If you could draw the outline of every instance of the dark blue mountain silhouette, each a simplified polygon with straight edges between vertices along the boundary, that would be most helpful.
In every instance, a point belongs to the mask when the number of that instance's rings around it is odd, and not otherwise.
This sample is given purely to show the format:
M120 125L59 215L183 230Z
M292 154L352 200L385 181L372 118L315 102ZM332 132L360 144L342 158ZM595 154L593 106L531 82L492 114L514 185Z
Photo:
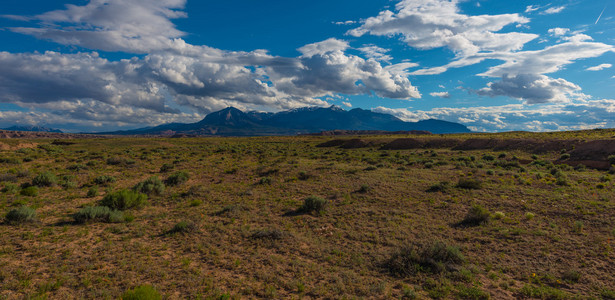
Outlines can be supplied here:
M405 122L392 115L374 112L357 108L347 111L335 106L326 108L318 107L303 108L275 113L244 112L232 107L208 114L203 120L192 124L175 123L133 130L112 132L105 134L138 135L172 135L176 134L189 135L249 136L278 135L292 135L334 130L370 130L393 131L410 131L415 130L428 131L432 133L458 133L471 132L468 128L461 124L433 119L416 122Z

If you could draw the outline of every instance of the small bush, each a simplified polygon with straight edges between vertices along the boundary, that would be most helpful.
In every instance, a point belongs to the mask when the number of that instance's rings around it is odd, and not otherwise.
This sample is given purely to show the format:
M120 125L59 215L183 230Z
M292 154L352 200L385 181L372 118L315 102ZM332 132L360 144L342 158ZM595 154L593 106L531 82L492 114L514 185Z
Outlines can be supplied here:
M179 233L184 234L189 233L194 231L198 228L197 227L195 223L190 221L182 221L178 223L171 229L166 233L171 234L177 234Z
M450 183L446 181L443 181L436 184L431 185L427 190L427 192L442 192L444 193L448 191L450 187Z
M564 154L563 154L560 156L560 160L566 160L570 158L570 154L566 153Z
M20 191L20 195L26 196L33 197L38 195L38 188L35 186L27 186L29 187L25 187Z
M494 213L492 217L497 220L501 219L505 217L505 214L502 212L498 211Z
M187 172L183 171L179 171L168 177L165 182L167 185L174 186L179 185L186 182L189 178L189 174Z
M9 193L13 194L17 192L19 189L19 188L16 184L10 183L6 183L2 189L1 191L4 193Z
M78 223L95 222L95 221L102 222L112 222L114 223L123 221L123 213L120 211L115 211L106 206L89 206L83 208L73 215L73 218L77 224Z
M321 213L323 212L327 203L327 202L324 198L314 196L310 196L305 199L303 204L298 211L306 213L310 213L314 212Z
M160 300L163 298L160 294L153 286L149 285L143 285L134 288L125 292L122 296L122 300Z
M101 201L100 205L108 207L115 210L125 210L133 208L139 208L143 207L146 203L147 195L137 192L130 190L121 190L114 193L106 195Z
M495 159L495 157L491 155L483 155L482 158L482 160L489 161L494 161Z
M432 244L420 247L409 245L404 246L393 252L391 256L384 264L385 268L393 275L399 277L405 277L412 276L420 272L426 272L439 273L448 269L454 269L464 263L465 259L458 247L446 245L444 242L439 241Z
M116 181L116 178L112 176L106 175L103 175L99 176L94 179L94 183L100 185L106 185L110 183L112 183Z
M312 177L312 175L304 171L300 171L298 175L298 179L301 180L307 180Z
M32 185L41 187L52 186L57 182L55 175L49 172L44 172L35 177L32 181Z
M10 224L16 224L31 223L37 221L37 214L35 209L25 206L10 210L5 217L5 221Z
M259 180L258 184L263 185L267 185L272 183L272 179L269 177L264 177Z
M459 179L458 183L456 185L457 188L468 189L481 189L482 187L482 182L478 180L471 179L467 179L461 178L463 179Z
M160 169L160 172L163 173L167 172L173 169L175 167L171 164L166 163L162 165Z
M465 217L459 224L465 226L477 226L483 224L488 223L490 218L490 214L488 210L477 204L472 206L468 212Z
M283 238L284 234L281 230L277 229L263 229L261 230L257 230L250 235L250 238L254 239L267 240L279 240Z
M369 192L372 188L368 185L367 184L363 184L357 191L357 193L365 193Z
M611 165L615 165L615 155L610 155L609 157L608 155L608 160Z
M158 177L154 176L149 178L144 181L139 183L133 187L133 190L150 195L154 194L155 195L159 195L163 193L165 189L165 185L164 184Z
M490 299L490 295L489 293L484 291L479 288L474 286L468 287L462 285L458 287L458 289L457 293L458 299L477 300L486 300Z
M127 159L122 157L111 157L107 159L106 162L109 165L123 165L127 166L128 165L132 165L136 163L135 161L131 159Z
M526 212L525 214L525 218L528 220L532 220L535 216L536 215L530 212Z
M562 275L562 279L565 281L569 283L577 283L580 279L581 275L582 274L575 270L566 270Z
M87 197L90 198L96 197L98 194L98 189L96 187L92 187L88 190L87 195Z
M530 285L526 284L521 288L520 293L525 296L531 298L547 299L558 300L570 299L572 296L564 292L555 288L548 286L540 286Z
M68 165L67 169L72 171L76 171L83 170L87 169L88 167L82 164L74 164L69 166Z

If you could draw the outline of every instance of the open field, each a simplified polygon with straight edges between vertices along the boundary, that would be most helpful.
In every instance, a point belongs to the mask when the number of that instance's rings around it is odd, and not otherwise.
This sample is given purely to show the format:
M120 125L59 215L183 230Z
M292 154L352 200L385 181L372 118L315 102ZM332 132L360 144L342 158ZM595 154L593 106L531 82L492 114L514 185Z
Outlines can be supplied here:
M87 298L116 299L129 294L128 290L147 291L171 299L317 298L478 299L536 298L541 299L615 299L615 202L613 170L587 168L578 163L562 164L570 160L592 156L580 150L589 142L601 139L607 147L591 160L607 164L615 130L597 130L584 132L480 134L419 136L195 138L0 139L0 167L0 257L0 299L44 298L55 299ZM533 140L526 144L487 143L479 150L457 150L470 139L508 140ZM414 147L383 147L399 137L417 140Z

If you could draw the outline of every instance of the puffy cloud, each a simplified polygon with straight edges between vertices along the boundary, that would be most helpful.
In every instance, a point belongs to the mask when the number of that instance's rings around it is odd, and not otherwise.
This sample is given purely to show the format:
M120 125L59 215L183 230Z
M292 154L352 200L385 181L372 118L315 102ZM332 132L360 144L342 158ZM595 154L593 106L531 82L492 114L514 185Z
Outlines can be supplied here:
M530 51L522 51L514 53L498 55L492 58L503 60L506 62L490 68L479 76L500 77L506 74L514 75L521 74L543 74L556 72L564 66L572 63L576 60L594 57L597 57L607 52L611 52L615 51L613 46L601 43L578 41L576 40L548 47L542 50Z
M182 51L158 52L138 58L110 62L94 53L64 54L53 52L26 54L0 53L0 101L9 102L35 109L45 108L69 112L75 109L67 103L100 103L86 107L99 109L99 113L76 113L69 116L95 121L105 119L99 116L107 114L108 120L115 120L115 115L130 108L138 111L149 110L149 118L136 118L144 123L164 120L177 121L170 114L181 115L182 110L192 110L202 114L230 106L246 109L273 110L294 108L309 105L327 106L319 97L338 94L356 95L373 93L382 97L405 99L421 97L419 92L409 81L405 70L416 64L406 63L383 66L374 59L365 59L344 53L346 42L330 40L321 45L311 44L302 49L310 55L293 58L276 57L259 50L251 52L229 52L202 46L183 45ZM63 103L52 108L52 104Z
M403 63L390 65L384 67L374 59L365 59L352 55L348 55L342 51L347 47L347 43L332 39L323 42L307 45L298 50L304 54L299 59L301 68L294 68L271 66L266 68L267 74L275 84L276 88L285 93L300 96L306 96L317 97L337 93L353 95L373 93L381 97L401 99L420 98L421 96L416 87L412 86L408 78L405 69L416 65L411 63Z
M505 74L500 82L490 82L487 87L476 92L480 95L487 95L492 97L499 96L507 96L523 100L530 104L553 102L561 102L569 100L568 96L581 89L580 87L563 79L556 79L550 78L544 75L526 74L519 74L515 76L510 76Z
M43 54L13 54L6 52L0 52L0 84L0 99L5 102L28 103L44 103L58 101L73 101L85 99L94 99L101 102L114 105L121 104L144 108L160 112L170 110L164 105L163 86L156 82L149 81L141 76L140 71L143 67L143 62L138 60L124 60L117 62L111 62L103 58L98 57L97 53L62 54L55 52L47 52Z
M387 62L391 60L392 60L392 56L385 54L390 51L389 49L385 49L377 46L375 45L366 45L357 49L362 52L367 58L372 58L378 61L383 61Z
M566 28L561 28L557 27L548 30L548 33L554 36L560 36L564 35L570 31L570 29Z
M460 14L458 7L459 0L403 0L396 5L396 13L388 10L383 11L377 16L366 19L360 27L350 30L348 34L358 37L367 34L382 36L400 36L402 40L412 47L420 49L430 49L442 47L447 47L461 56L466 56L485 51L511 51L521 49L525 43L535 39L538 35L515 32L496 33L511 24L524 24L530 20L517 14L486 15L472 16Z
M543 14L555 14L559 13L565 9L567 7L565 6L556 6L558 7L553 7L549 8L542 12L540 13Z
M321 55L333 52L342 52L349 48L348 42L334 38L330 38L324 41L310 44L303 46L297 50L302 53L302 57L310 58L316 55Z
M609 99L603 100L582 100L575 103L561 104L540 104L529 106L520 104L497 106L465 107L461 108L451 107L444 107L423 111L413 111L405 108L395 109L380 107L372 109L373 111L392 114L405 121L413 122L432 118L462 123L474 131L483 132L492 132L517 130L536 131L546 131L577 130L599 128L615 128L615 120L611 117L615 110L615 100Z
M178 39L185 34L176 28L171 19L187 17L185 13L179 10L184 8L186 0L136 0L132 1L116 0L92 0L84 6L66 5L66 10L56 10L32 17L27 19L39 22L39 27L21 27L11 28L12 31L24 34L32 35L38 38L51 40L64 45L74 45L86 48L108 51L122 51L132 53L148 53L152 51L171 49L177 47Z
M595 66L587 68L586 70L591 71L598 71L613 67L612 66L612 64L604 63L606 64L602 64Z
M448 98L450 98L451 97L449 93L450 92L433 92L429 94L433 97Z

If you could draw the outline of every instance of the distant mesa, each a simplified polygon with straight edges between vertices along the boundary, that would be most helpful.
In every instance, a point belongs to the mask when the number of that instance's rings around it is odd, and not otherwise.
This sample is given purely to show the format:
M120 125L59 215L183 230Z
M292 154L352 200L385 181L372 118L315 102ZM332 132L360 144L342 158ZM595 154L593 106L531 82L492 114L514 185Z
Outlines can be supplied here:
M59 133L63 133L62 131L58 129L54 129L42 126L38 126L34 125L26 126L15 125L10 127L1 129L2 130L11 131L15 131L36 132L44 132Z
M200 136L260 136L312 134L316 133L341 134L365 134L383 132L415 132L419 134L467 133L472 131L462 124L432 119L415 122L405 122L392 115L374 112L357 108L347 111L335 106L326 108L320 107L308 107L273 113L249 112L245 113L238 109L231 107L209 114L201 121L189 124L179 123L166 124L158 126L131 130L101 133L99 134L128 135Z

